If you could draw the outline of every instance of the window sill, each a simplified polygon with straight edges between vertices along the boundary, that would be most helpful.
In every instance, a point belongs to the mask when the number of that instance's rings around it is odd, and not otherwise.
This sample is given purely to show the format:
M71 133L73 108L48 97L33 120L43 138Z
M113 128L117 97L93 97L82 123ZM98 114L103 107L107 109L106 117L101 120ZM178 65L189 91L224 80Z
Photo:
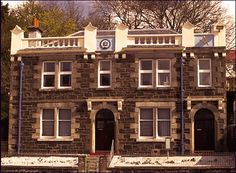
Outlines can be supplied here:
M72 88L40 88L39 91L71 91L74 89Z
M142 88L144 87L138 87L137 90L172 90L175 88L173 87L150 87L146 88L148 87Z
M138 142L165 142L165 137L161 138L139 138L135 140Z
M73 141L73 138L38 138L40 139L36 139L39 141Z

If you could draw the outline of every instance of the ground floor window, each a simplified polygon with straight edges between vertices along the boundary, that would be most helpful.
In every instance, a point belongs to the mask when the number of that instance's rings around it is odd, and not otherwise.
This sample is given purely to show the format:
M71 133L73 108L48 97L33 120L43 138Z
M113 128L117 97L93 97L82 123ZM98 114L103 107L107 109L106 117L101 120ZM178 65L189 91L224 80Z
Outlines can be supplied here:
M170 121L171 117L171 113L169 108L140 108L139 115L139 137L142 138L160 138L164 137L171 136L170 129L171 129L171 125Z
M52 109L44 109L42 110L41 121L41 137L46 138L59 138L70 137L71 135L71 109L62 109L54 108Z

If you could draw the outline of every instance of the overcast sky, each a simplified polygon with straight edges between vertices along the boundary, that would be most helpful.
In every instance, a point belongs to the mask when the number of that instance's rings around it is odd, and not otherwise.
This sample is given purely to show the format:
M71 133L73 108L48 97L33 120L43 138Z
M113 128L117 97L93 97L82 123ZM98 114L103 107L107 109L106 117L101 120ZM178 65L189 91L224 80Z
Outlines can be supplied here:
M235 19L235 1L233 0L224 0L223 3L224 6L228 9L228 13L234 16ZM7 3L9 3L9 6L10 8L15 6L23 2L24 1L17 1L11 0L13 1L6 1L4 0L2 1L4 5ZM85 2L87 1L82 1L80 2L87 3ZM88 4L89 2L89 1L87 2Z

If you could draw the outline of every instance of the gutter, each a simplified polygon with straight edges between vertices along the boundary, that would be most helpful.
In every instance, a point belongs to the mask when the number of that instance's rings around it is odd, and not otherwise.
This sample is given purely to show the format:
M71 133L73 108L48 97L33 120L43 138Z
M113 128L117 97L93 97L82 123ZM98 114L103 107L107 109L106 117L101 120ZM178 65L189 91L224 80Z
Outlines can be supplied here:
M17 149L17 154L20 154L21 142L21 128L22 112L22 84L23 74L24 62L23 64L22 60L20 60L19 69L19 98L18 113L18 134Z
M181 70L180 74L181 72L180 76L181 80L180 86L181 94L180 92L181 98L180 97L181 107L181 153L183 156L185 152L184 137L185 122L184 111L183 105L184 103L183 104L184 100L184 78L183 80L184 76L183 70L184 66L184 61L185 61L183 56L181 56L180 61Z

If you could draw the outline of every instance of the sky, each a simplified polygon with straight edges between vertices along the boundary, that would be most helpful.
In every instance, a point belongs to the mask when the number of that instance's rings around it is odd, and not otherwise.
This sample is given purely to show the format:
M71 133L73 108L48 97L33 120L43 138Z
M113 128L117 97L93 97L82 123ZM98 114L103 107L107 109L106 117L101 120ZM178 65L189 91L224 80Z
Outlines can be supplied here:
M224 0L223 2L223 6L225 6L228 10L228 14L233 15L235 19L235 1L233 0ZM7 1L3 0L3 2L2 0L3 4L9 3L10 8L16 6L24 1L17 1L11 0L13 1Z

